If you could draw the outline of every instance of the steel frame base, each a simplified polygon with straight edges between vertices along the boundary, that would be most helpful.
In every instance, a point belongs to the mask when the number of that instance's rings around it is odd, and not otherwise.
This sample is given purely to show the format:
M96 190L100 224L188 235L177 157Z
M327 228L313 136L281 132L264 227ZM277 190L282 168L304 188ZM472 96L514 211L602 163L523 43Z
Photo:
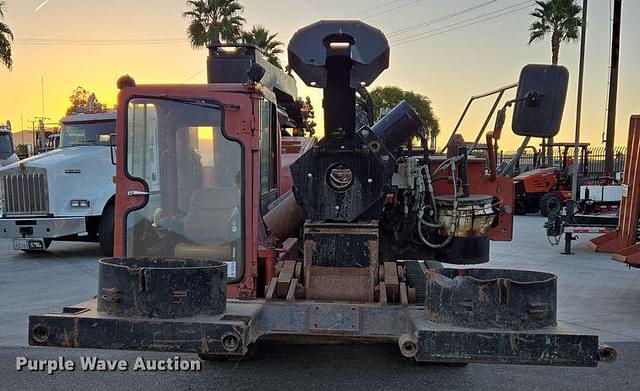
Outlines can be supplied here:
M424 362L525 364L572 366L596 366L600 358L598 336L560 322L554 327L531 330L477 329L459 327L425 320L423 306L302 301L294 302L228 300L226 312L216 316L197 316L188 318L166 319L116 317L98 313L95 299L78 305L64 308L62 313L29 316L29 345L79 348L181 352L189 352L222 357L244 357L249 351L249 347L260 339L275 337L302 337L335 342L398 343L402 354Z

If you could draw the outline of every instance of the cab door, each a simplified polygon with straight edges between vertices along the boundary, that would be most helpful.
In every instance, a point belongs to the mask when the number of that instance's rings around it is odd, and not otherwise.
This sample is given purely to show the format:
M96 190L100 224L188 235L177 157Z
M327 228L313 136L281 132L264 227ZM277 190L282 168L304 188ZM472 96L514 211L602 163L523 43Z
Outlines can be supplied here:
M212 259L228 263L227 274L229 282L240 281L244 269L242 181L242 149L240 143L226 137L224 131L224 107L216 102L197 100L135 97L127 102L125 174L134 181L143 184L145 188L127 190L127 197L144 200L140 207L125 214L124 221L124 250L128 257L170 257Z

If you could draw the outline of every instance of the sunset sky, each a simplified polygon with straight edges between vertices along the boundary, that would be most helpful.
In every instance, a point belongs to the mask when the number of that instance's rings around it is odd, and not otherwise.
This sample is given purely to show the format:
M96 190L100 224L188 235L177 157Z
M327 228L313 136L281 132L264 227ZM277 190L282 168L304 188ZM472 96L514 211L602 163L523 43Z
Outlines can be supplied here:
M139 83L201 83L206 81L205 68L206 49L193 50L188 43L185 32L188 21L181 16L186 7L184 0L7 0L5 21L15 33L13 72L0 67L0 122L10 119L15 129L30 128L30 119L42 114L41 95L41 75L44 79L45 115L55 121L64 115L71 91L78 85L94 92L100 101L114 105L117 93L114 81L127 72ZM532 19L528 14L534 7L534 1L508 0L350 0L241 0L248 26L260 24L279 34L279 39L286 43L297 29L320 19L335 18L361 19L383 30L391 43L391 66L374 85L396 85L429 96L442 127L440 143L444 142L469 97L515 81L522 66L527 63L550 63L550 45L548 41L528 45L528 27ZM583 140L600 146L604 129L608 77L610 0L591 0L589 10L583 118ZM629 115L639 112L640 82L638 42L640 27L635 21L640 13L640 2L627 0L623 5L621 55L616 144L625 144ZM573 140L578 66L578 42L561 46L560 62L569 68L571 76L569 93L561 132L556 141ZM488 109L486 104L476 106L463 131L467 139L472 139L482 114ZM317 115L321 114L321 90L304 87L299 83L300 95L311 95ZM519 139L505 131L502 145L509 150L519 143ZM475 5L479 8L454 17L445 17ZM409 31L399 31L413 26L419 26Z

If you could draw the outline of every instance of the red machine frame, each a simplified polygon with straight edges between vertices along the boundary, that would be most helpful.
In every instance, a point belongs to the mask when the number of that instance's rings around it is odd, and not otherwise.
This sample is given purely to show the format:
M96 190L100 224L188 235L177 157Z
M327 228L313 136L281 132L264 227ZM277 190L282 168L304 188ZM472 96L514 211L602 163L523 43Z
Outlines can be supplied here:
M117 146L115 241L115 259L100 260L98 297L56 313L29 316L29 336L31 345L88 348L194 352L204 359L246 357L259 340L273 338L397 343L402 355L422 362L526 364L588 366L615 359L615 349L599 345L597 334L556 320L556 276L549 273L521 270L463 269L437 269L417 259L460 259L431 257L379 260L381 214L346 216L336 220L328 214L313 221L314 212L300 211L310 219L279 237L266 221L261 175L263 147L262 101L276 102L277 91L259 84L269 63L255 55L245 69L209 67L209 85L136 85L131 79L120 82ZM235 257L175 257L171 245L163 247L160 255L148 257L126 253L126 215L149 204L149 183L128 174L128 111L131 98L166 99L204 105L201 100L214 102L223 113L222 135L240 143L242 151L241 196L242 219L243 277L228 283L224 270ZM488 166L485 159L471 157L459 147L453 157L407 158L407 164L417 161L420 181L407 182L429 193L434 196L451 196L452 209L439 208L440 213L452 211L447 240L435 244L420 236L431 249L446 247L460 227L468 237L481 233L480 252L463 240L462 249L488 256L488 236L495 240L510 240L512 235L514 180L495 177L495 158ZM338 88L325 91L334 105L355 95L341 77L348 73L344 47L349 28L363 46L372 45L383 54L369 61L385 67L389 46L381 32L358 21L320 22L300 30L302 35L316 31L332 39L326 49L324 41L315 41L321 52L328 49L337 56L330 61ZM378 190L355 194L353 199L363 193L379 205L386 199L398 164L394 155L374 155L381 147L398 150L411 139L403 130L418 131L417 121L397 122L375 133L373 128L359 130L365 156L371 159L366 169L387 176L381 180L343 169L362 183L386 184ZM297 147L284 142L272 114L270 132L277 142L269 143L276 163L270 169L279 182L267 190L284 195L290 184L286 166L312 144L297 139ZM292 167L298 193L302 182L332 172L320 160L343 153L337 143L326 155L306 153ZM558 97L565 96L568 75L565 68L529 65L522 73L532 85L520 93L519 101L537 101L537 92L550 73L565 84ZM317 59L304 53L311 38L297 38L290 45L290 56ZM352 121L350 105L344 112L333 106L335 126ZM315 198L317 189L326 190L326 179L297 197L295 203ZM458 223L458 193L468 200L464 225ZM404 101L398 119L418 115ZM415 223L421 229L424 208L418 203ZM295 252L302 227L304 252ZM337 200L336 191L313 201ZM281 198L271 211L289 206ZM367 297L352 292L354 287L365 288ZM417 300L418 286L412 280L422 284L423 299ZM314 173L300 168L309 159ZM523 120L522 134L536 135L527 131L528 122ZM324 204L319 207L340 210L340 205ZM228 76L227 81L215 81L214 75ZM475 196L483 202L477 215ZM324 265L325 260L350 263ZM215 60L216 48L212 47L209 60ZM383 157L395 165L387 170ZM199 229L206 233L208 220ZM478 215L482 224L472 224ZM560 110L553 104L549 113ZM433 166L433 183L428 165ZM312 288L320 280L321 289ZM334 131L329 137L341 137ZM292 87L289 97L296 97Z
M536 364L594 366L600 360L613 360L616 352L609 347L598 347L598 337L558 321L556 326L532 330L478 329L438 324L424 318L424 307L406 303L386 304L386 298L379 303L328 302L313 300L296 300L295 294L285 299L258 299L259 259L265 259L265 282L273 275L277 261L285 257L295 245L295 239L287 240L278 247L260 236L260 210L259 175L245 176L243 181L244 191L245 252L244 275L239 283L228 285L226 310L223 314L203 317L162 320L134 317L105 316L96 309L96 299L65 309L59 314L36 315L30 316L30 344L42 346L83 347L196 352L202 356L241 357L247 355L250 345L273 334L321 336L352 341L358 338L381 342L397 341L402 354L420 361L467 362ZM127 110L129 99L174 97L211 99L224 102L224 134L229 138L239 141L244 149L245 172L259 173L260 163L259 103L264 98L259 88L237 85L170 86L156 85L123 88L119 95L119 110ZM148 192L145 182L127 176L124 163L127 157L127 115L118 116L118 152L116 212L115 256L125 256L125 236L123 218L130 211L144 206L146 197L129 191ZM510 178L490 179L484 159L469 158L468 173L470 190L494 195L503 203L500 218L489 234L496 240L510 240L512 231L513 183ZM510 343L515 337L528 341L526 348L515 348ZM436 186L436 192L446 192L452 184L441 180ZM302 152L309 144L301 143L300 147L289 149L291 153ZM253 108L252 116L242 117L241 108ZM575 351L577 338L584 350ZM434 157L430 164L437 164L440 158ZM428 278L436 278L437 273L428 273ZM69 332L75 333L72 340L68 339ZM202 339L193 338L202 333ZM166 338L172 338L168 345Z

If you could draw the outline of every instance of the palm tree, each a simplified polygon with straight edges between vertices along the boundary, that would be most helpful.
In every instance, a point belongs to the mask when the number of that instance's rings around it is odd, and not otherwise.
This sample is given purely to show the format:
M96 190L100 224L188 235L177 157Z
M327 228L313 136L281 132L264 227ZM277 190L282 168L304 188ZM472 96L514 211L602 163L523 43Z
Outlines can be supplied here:
M251 30L242 33L242 41L247 44L252 44L256 46L260 49L267 60L274 65L282 69L281 63L277 55L282 54L284 43L280 41L276 40L277 34L278 33L270 34L269 30L262 26L253 26Z
M0 63L4 64L10 71L12 68L12 61L11 42L14 38L13 34L9 28L6 24L0 22ZM4 12L5 2L2 0L0 0L0 19L4 19Z
M240 14L244 7L236 0L190 0L186 2L191 9L183 13L183 16L191 19L187 31L190 42L194 48L205 47L210 44L226 42L236 42L240 37L241 33L241 29L245 19Z
M561 43L575 41L579 39L579 33L582 21L580 16L581 8L574 0L549 0L545 1L536 1L538 7L530 14L536 19L529 28L530 34L529 45L535 41L543 39L549 34L551 34L552 65L557 65Z

